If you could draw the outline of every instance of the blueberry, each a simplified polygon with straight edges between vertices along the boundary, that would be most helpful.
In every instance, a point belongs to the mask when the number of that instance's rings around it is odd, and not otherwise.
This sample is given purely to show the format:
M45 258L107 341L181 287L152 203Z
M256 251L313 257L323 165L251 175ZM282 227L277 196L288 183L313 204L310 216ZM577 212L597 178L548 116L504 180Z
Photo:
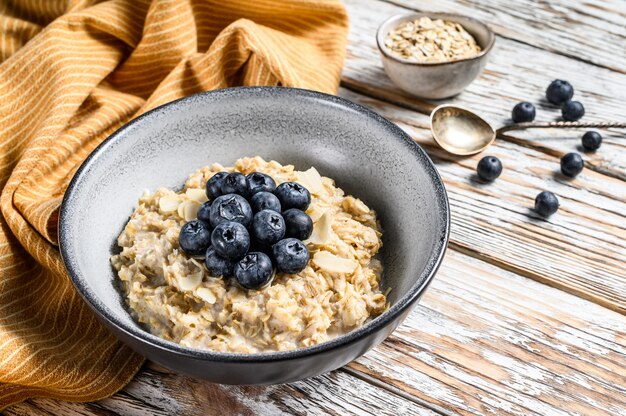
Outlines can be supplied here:
M499 177L502 171L502 165L500 161L497 157L493 156L486 156L480 160L477 166L477 173L480 178L486 181L492 181Z
M197 213L197 219L202 221L207 224L210 224L210 214L211 202L204 202L206 203L202 204Z
M284 182L276 188L275 193L281 204L283 211L292 208L296 208L305 211L308 207L311 201L311 196L308 190L301 185L295 182Z
M304 211L293 208L283 212L282 214L285 222L286 228L285 236L305 240L312 234L313 228L313 223L310 217Z
M560 161L561 165L561 170L563 174L569 177L575 177L583 170L584 164L582 157L577 153L572 152L567 154L562 157Z
M243 287L247 289L257 289L261 288L270 282L273 276L273 269L271 260L266 254L259 252L250 252L242 259L236 263L234 272L238 283Z
M263 245L271 245L277 242L283 238L286 230L285 223L281 214L271 210L263 210L255 214L252 224L251 231L256 240Z
M259 192L273 192L276 188L276 184L274 180L269 175L262 173L258 172L254 172L247 175L246 178L248 188L248 192L250 196L251 196Z
M547 217L553 214L558 210L559 206L559 202L557 198L554 193L548 191L544 191L539 193L535 199L535 211L543 217Z
M221 256L227 259L233 260L240 259L247 253L250 246L250 237L246 228L238 222L223 222L214 229L211 235L211 241L216 252Z
M294 274L303 270L307 265L309 258L309 253L303 242L294 238L287 238L280 241L273 246L272 251L276 266L278 270L285 273Z
M194 256L198 256L203 255L211 243L211 232L207 224L197 220L192 220L182 226L179 236L179 244L182 250L189 255Z
M205 259L205 263L208 271L211 276L216 277L222 276L225 277L230 277L234 275L234 269L235 263L232 261L221 256L217 253L213 247L209 247L209 248L206 252Z
M261 252L267 255L272 259L273 257L272 250L272 246L270 246L263 244L259 242L254 238L251 238L251 242L249 250L249 252Z
M602 141L602 136L596 131L587 131L582 137L582 144L584 148L589 151L594 151L598 149L601 145Z
M215 227L221 223L232 221L240 223L247 227L252 222L252 210L247 200L240 195L232 194L227 194L219 197L212 202L209 215L210 219L210 226Z
M218 172L213 175L206 183L206 192L207 196L210 201L222 195L221 187L223 181L228 174L227 172Z
M584 106L580 102L576 101L567 101L563 106L561 110L563 119L567 121L576 121L580 119L584 116L585 112Z
M574 90L572 86L569 82L557 79L552 82L549 86L546 91L546 99L553 104L557 105L561 105L565 103L573 98Z
M277 197L273 194L269 192L259 192L254 194L250 200L250 204L254 212L257 212L268 209L278 212L281 212L281 206L280 202Z
M228 174L224 179L222 183L221 188L222 194L237 194L246 197L248 192L246 177L241 173L237 172L233 172Z
M529 122L535 119L536 112L535 108L533 104L529 102L520 102L513 108L512 113L512 118L513 122L517 123L522 122Z

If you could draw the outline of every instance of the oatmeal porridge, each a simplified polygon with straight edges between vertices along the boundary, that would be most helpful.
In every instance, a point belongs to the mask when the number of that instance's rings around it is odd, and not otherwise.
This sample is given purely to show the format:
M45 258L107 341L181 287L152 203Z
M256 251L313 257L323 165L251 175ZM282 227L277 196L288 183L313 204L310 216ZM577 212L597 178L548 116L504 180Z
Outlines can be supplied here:
M232 168L215 164L201 168L189 176L181 193L161 187L153 193L145 192L139 199L138 206L118 238L120 253L110 257L121 281L127 303L134 318L153 334L184 346L226 352L249 353L290 350L315 345L356 329L389 307L380 287L382 263L375 257L381 246L381 230L374 211L357 198L347 195L329 178L320 176L316 168L298 172L291 166L255 157L238 159ZM248 182L253 173L272 186L263 198L247 195L255 215L245 218L246 210L237 209L245 220L221 223L212 217L208 226L204 216L232 214L229 204L244 198L231 193L220 198L227 199L217 210L217 199L208 202L212 184L232 173L233 182L222 186L236 193L240 177L247 174ZM235 244L238 230L248 235L247 226L253 242L243 248ZM309 197L304 205L281 190L287 192L296 190ZM282 257L281 244L299 250L286 260ZM273 193L283 205L272 212ZM265 253L253 241L264 242L271 246ZM199 238L204 244L198 252L193 250ZM193 240L183 240L185 232L192 232ZM221 255L240 258L232 263ZM287 229L275 237L272 233L281 228ZM284 209L293 205L291 215Z

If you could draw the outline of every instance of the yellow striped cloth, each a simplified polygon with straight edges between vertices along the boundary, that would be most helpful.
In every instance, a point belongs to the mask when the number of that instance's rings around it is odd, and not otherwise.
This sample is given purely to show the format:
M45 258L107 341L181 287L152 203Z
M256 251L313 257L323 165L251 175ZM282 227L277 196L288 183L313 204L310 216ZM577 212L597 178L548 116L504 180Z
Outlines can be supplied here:
M144 360L119 343L99 324L69 282L57 249L57 216L63 192L76 169L93 148L117 128L139 114L171 100L202 91L239 85L284 85L333 92L337 90L347 35L347 14L339 1L289 0L0 0L0 196L0 408L36 395L78 401L96 400L113 394L131 379Z

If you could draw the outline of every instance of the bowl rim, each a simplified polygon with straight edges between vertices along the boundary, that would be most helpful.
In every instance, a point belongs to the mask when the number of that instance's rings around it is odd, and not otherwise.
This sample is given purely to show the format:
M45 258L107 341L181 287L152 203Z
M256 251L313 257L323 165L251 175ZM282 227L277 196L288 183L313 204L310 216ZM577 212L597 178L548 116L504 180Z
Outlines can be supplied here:
M448 65L478 60L482 59L492 50L496 40L495 33L490 29L488 25L477 19L467 16L455 13L435 12L411 12L395 14L388 18L380 24L376 32L376 43L379 50L385 57L392 59L399 63L416 66L427 67L432 67ZM451 61L439 62L416 62L399 57L390 52L384 44L382 29L391 22L395 20L401 20L412 17L424 17L437 18L446 19L461 24L461 23L455 20L459 18L471 21L483 27L488 32L488 39L487 46L483 48L481 52L471 57Z
M235 87L204 92L188 96L159 106L133 119L114 132L93 150L77 170L69 184L62 201L59 216L59 247L61 256L71 281L81 296L96 314L108 324L125 335L151 347L171 354L198 359L219 362L255 363L279 361L306 357L347 346L383 329L410 308L418 299L431 282L442 262L448 243L450 231L450 211L448 197L442 180L434 165L424 150L396 125L368 108L339 97L311 90L285 87ZM358 328L336 338L308 347L284 351L265 352L252 354L221 352L185 347L152 334L137 325L130 325L118 318L96 295L89 287L87 281L73 265L70 259L71 254L68 247L70 239L67 221L71 214L71 201L77 197L79 182L92 164L116 141L123 138L126 130L135 125L151 119L153 114L177 107L186 105L201 96L212 101L242 93L255 94L281 95L287 98L292 95L300 96L347 108L378 122L411 151L423 163L435 189L435 194L441 208L437 215L441 224L437 241L420 276L410 290L385 312Z

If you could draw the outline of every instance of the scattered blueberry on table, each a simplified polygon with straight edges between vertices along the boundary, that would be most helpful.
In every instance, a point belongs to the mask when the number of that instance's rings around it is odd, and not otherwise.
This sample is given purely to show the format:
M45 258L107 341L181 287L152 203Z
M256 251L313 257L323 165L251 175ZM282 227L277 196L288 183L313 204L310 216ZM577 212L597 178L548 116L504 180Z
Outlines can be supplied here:
M569 177L575 177L583 170L584 164L583 160L580 154L574 152L570 152L563 156L560 161L561 166L561 170L563 174Z
M567 121L576 121L582 118L585 114L585 110L583 104L578 101L567 101L563 106L561 110L563 119Z
M535 201L535 211L540 215L544 217L548 217L553 214L558 210L559 206L559 201L555 194L551 192L547 191L543 191L536 196Z
M204 222L196 220L192 220L182 226L179 236L179 244L182 250L189 255L194 256L203 255L211 243L211 232L208 226Z
M311 203L311 194L304 186L295 182L285 182L277 186L273 178L261 172L252 172L246 176L238 172L217 172L206 182L206 194L209 200L200 206L196 220L189 221L180 228L179 241L180 248L190 256L204 256L206 268L211 276L234 277L240 286L246 289L260 289L272 281L275 270L293 275L303 270L309 261L310 255L303 241L311 236L314 223L305 211Z
M534 120L536 115L536 111L534 105L529 102L523 102L516 104L512 111L512 118L513 122L517 123L522 122L529 122Z
M601 147L602 140L602 136L596 131L587 131L582 137L582 145L586 151L594 151Z
M499 177L502 171L502 163L497 157L493 156L487 156L482 158L479 162L477 166L477 173L480 178L486 181L492 181Z
M549 102L553 104L561 106L571 99L574 95L574 91L573 87L569 82L562 80L557 79L553 81L549 86L546 91L546 97Z

